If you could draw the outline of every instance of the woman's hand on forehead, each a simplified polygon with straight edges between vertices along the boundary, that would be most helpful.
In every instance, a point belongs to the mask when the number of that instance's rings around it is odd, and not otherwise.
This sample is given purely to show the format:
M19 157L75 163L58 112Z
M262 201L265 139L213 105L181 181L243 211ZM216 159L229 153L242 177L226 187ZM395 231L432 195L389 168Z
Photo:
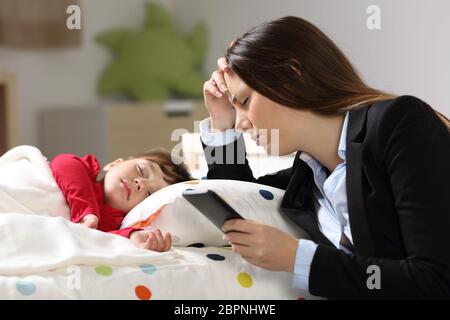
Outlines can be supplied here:
M227 62L225 57L220 57L217 62L218 69L222 72L224 73L230 71L230 69Z

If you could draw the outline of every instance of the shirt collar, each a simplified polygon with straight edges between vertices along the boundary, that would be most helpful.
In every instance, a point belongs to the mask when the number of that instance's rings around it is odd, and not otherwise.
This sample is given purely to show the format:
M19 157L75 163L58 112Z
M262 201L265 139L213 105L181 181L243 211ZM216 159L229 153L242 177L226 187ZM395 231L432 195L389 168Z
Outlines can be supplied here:
M344 121L342 129L339 143L338 148L338 155L341 159L345 161L346 159L346 142L347 132L348 122L349 112L347 111L345 115Z
M348 122L349 112L347 111L345 115L345 116L340 137L338 148L338 155L341 159L345 161L346 159L346 142L347 132ZM301 152L300 156L300 160L301 159L309 164L310 164L312 159L313 159L311 155L310 155L305 152Z

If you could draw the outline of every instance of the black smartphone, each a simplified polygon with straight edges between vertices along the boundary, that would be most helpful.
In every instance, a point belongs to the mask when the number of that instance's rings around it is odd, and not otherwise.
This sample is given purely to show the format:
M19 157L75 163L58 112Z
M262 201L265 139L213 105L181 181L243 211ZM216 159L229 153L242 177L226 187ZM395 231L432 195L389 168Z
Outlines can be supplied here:
M227 220L234 219L245 219L238 213L227 203L218 195L214 191L206 189L195 189L193 190L185 190L182 195L189 202L214 224L220 229Z

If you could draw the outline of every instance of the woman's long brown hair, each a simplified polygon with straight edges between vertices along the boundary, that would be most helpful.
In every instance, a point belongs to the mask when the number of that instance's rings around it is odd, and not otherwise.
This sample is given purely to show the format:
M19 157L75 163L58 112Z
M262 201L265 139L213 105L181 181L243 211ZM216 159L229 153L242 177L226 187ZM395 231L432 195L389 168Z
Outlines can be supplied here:
M365 83L351 63L331 39L315 26L302 18L288 16L258 25L234 41L232 45L225 54L229 67L250 87L266 97L276 102L289 107L312 110L325 115L344 113L348 110L355 109L367 104L395 98L396 95L372 88ZM440 118L450 130L450 121L442 114L436 112Z

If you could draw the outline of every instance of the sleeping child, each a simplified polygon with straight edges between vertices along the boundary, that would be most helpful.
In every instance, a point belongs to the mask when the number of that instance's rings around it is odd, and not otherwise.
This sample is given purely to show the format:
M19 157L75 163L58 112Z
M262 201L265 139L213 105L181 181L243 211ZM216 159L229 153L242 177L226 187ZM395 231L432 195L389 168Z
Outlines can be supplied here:
M190 175L184 164L175 164L172 160L171 155L167 150L157 148L131 157L125 160L120 158L106 165L103 169L105 177L98 179L100 165L96 158L91 154L81 157L71 154L62 154L55 157L49 164L54 177L70 209L71 222L82 224L87 227L127 237L139 247L155 251L168 251L171 246L171 236L169 232L163 236L159 229L152 231L137 229L132 227L119 230L122 220L129 211L151 194L164 187L175 183L190 180Z

